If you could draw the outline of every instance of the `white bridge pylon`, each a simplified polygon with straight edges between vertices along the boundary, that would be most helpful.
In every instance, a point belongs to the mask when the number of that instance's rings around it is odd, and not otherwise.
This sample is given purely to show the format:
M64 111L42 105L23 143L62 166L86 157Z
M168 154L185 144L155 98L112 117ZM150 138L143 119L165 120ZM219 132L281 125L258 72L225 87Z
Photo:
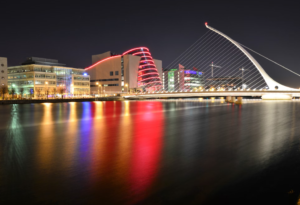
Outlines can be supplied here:
M299 91L298 89L288 87L281 84L272 79L265 71L262 67L249 52L244 49L241 45L232 39L228 36L217 30L207 25L209 24L205 23L205 26L209 29L222 36L228 40L232 43L243 52L254 65L258 70L262 76L269 88L269 90L275 90L286 91L290 90Z

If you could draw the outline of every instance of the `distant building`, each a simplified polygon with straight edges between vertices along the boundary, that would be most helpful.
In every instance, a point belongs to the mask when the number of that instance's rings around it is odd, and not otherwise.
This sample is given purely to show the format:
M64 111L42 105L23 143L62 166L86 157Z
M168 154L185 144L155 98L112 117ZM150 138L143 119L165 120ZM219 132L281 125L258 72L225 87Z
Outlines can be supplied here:
M199 71L197 68L193 67L192 69L188 69L183 66L179 64L179 68L172 69L163 72L163 89L166 91L187 91L204 86L204 79L203 72Z
M107 94L133 92L140 91L149 91L160 90L162 87L161 77L162 75L162 61L160 60L153 59L150 52L148 48L144 47L139 47L128 50L121 55L114 54L109 51L104 53L92 56L92 63L94 64L84 69L90 75L91 79L91 94Z
M65 64L58 63L58 60L48 59L42 58L32 57L29 58L19 66L14 66L8 67L8 85L10 89L15 88L16 93L20 93L22 87L23 94L28 95L34 93L38 95L45 95L47 90L49 90L49 94L55 94L55 90L57 91L62 88L64 89L64 94L69 96L78 95L86 95L90 94L90 78L84 69L65 67Z
M8 85L8 84L7 77L8 79L7 70L7 58L1 57L0 58L0 86L4 85Z
M242 87L242 79L241 77L233 76L224 76L222 77L215 77L206 79L206 88L215 88L222 87L226 89L229 88L235 88Z

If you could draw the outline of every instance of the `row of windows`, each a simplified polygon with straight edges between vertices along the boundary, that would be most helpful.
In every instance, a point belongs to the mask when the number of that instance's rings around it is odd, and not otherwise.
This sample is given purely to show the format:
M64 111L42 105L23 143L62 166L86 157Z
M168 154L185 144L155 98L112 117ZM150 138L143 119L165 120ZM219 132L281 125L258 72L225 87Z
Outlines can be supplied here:
M74 76L74 80L80 80L85 81L89 81L89 77L86 77Z
M36 80L35 83L36 84L42 84L43 85L47 83L45 83L46 81L44 81ZM56 81L48 81L47 80L48 84L49 85L55 85L56 83Z
M35 78L45 78L50 79L54 79L57 77L55 75L51 75L39 74L35 74Z
M119 86L119 84L103 84L104 87L109 86Z
M112 71L110 71L110 76L113 76L114 74L114 72ZM115 75L119 75L119 71L115 71Z
M74 88L74 92L76 92L74 93L75 95L77 91L78 92L89 92L89 88Z
M8 76L8 79L22 79L29 78L33 78L33 75L31 74L27 75L20 75Z
M86 72L85 71L81 71L73 70L70 68L47 68L37 67L33 67L23 66L25 67L16 68L12 68L8 70L8 73L16 73L29 72L36 71L41 72L45 72L61 74L69 74L82 75Z
M119 84L103 84L102 86L106 87L109 86L119 86ZM98 87L98 85L91 85L91 87Z
M33 85L33 82L35 82L35 84L39 85L43 85L47 84L45 83L46 81L43 81L38 80L36 81L31 80L27 81L20 81L12 82L8 82L8 85L18 85L16 86L21 85ZM49 85L56 85L56 81L48 81L47 80L48 84Z
M91 84L87 83L75 82L74 85L81 86L89 86Z
M92 80L89 82L93 82L104 81L119 81L119 79L117 78L115 79L104 79Z

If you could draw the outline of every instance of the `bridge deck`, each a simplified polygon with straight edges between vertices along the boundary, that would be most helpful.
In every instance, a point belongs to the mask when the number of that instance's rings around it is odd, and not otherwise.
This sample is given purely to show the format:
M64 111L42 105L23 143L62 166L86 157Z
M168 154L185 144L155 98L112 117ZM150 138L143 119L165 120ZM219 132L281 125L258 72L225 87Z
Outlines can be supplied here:
M300 90L298 91L212 91L192 92L173 92L153 93L148 93L132 95L126 95L123 97L128 98L140 98L138 97L145 98L171 98L192 97L224 97L228 96L243 97L256 97L261 96L267 94L285 94L290 95L293 97L300 97Z

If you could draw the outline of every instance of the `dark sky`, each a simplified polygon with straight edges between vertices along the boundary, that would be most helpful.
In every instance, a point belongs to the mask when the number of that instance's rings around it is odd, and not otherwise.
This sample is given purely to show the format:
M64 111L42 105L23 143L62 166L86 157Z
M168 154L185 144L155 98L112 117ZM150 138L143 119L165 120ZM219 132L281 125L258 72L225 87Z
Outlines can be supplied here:
M133 47L142 46L148 47L154 58L162 60L165 67L206 32L204 22L221 31L237 41L255 50L295 71L300 73L300 10L298 1L216 1L210 0L202 1L187 0L183 1L171 0L149 1L111 1L107 0L89 1L11 1L5 0L0 2L0 56L8 57L9 65L18 65L28 57L32 56L56 59L70 67L84 68L91 64L91 55L101 53L109 50L117 53L121 53ZM268 73L276 80L287 85L300 87L300 77L290 74L282 69L257 58Z

